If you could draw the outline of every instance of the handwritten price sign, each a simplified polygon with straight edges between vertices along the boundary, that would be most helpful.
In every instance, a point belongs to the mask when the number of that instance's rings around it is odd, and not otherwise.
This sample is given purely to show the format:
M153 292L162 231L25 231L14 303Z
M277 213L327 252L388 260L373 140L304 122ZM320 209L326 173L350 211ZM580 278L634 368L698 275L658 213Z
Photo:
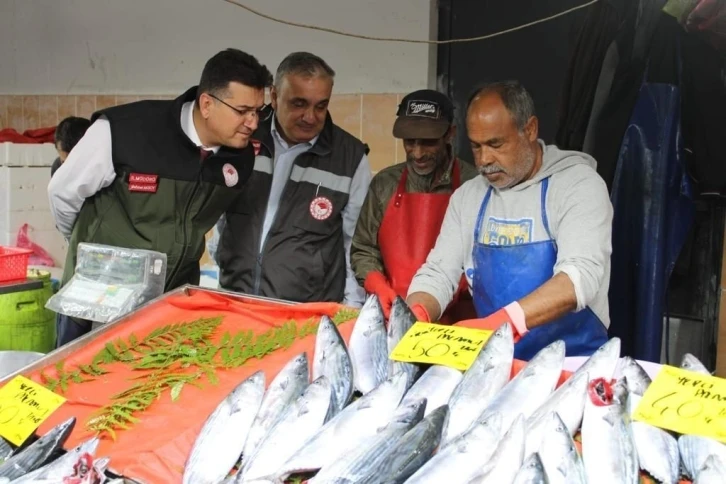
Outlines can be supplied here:
M65 402L64 398L52 392L41 385L22 376L18 376L0 388L0 435L16 445L20 445L59 407Z
M444 365L463 371L467 370L471 366L487 340L491 335L493 331L428 323L416 322L400 341L391 353L390 358L397 361Z
M669 366L664 366L648 388L633 414L634 419L659 427L677 432L709 437L726 443L726 380Z

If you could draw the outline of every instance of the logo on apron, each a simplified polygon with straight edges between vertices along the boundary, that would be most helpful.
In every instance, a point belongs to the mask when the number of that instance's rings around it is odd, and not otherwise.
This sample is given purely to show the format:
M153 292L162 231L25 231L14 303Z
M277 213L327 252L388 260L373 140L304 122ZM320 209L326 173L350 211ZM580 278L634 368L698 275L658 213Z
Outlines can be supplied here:
M234 166L228 163L225 163L222 169L225 182L226 186L231 187L235 186L238 183L239 179L238 173Z
M309 209L312 216L317 220L325 220L331 216L333 211L333 206L332 201L325 197L316 197L311 203Z
M524 219L512 220L489 217L486 226L481 243L486 245L503 246L509 246L530 243L532 240L533 219Z

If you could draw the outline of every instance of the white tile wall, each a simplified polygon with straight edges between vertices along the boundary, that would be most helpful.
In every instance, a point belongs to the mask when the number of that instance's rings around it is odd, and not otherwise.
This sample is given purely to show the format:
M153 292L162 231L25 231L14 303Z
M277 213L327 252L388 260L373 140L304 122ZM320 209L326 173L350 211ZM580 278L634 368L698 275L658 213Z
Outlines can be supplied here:
M25 223L29 223L29 237L52 255L58 268L63 266L67 247L63 238L56 230L49 206L47 194L47 185L50 179L50 166L57 155L52 144L31 145L25 144L0 143L0 245L15 245L18 229Z

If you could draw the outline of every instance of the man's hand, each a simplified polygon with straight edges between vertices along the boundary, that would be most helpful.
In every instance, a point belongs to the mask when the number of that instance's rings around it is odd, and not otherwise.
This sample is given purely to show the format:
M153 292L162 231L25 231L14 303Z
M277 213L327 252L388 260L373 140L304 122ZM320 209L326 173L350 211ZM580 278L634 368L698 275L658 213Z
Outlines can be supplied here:
M376 294L382 306L386 319L389 318L392 305L397 295L388 282L384 274L377 271L371 271L366 277L364 284L364 288L368 294Z
M521 338L521 334L512 322L512 319L508 311L504 307L489 316L484 318L471 319L460 321L454 325L458 326L495 331L504 324L509 324L512 329L514 343L517 343Z

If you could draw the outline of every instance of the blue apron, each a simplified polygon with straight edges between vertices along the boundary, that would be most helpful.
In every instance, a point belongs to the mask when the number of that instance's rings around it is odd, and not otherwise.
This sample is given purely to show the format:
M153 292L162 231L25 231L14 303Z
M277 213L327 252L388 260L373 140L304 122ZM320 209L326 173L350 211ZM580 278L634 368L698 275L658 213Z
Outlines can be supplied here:
M550 233L546 210L546 199L549 179L545 178L541 184L541 213L543 224L549 238L545 241L506 246L488 245L481 242L480 233L486 210L492 191L490 187L480 207L475 230L473 256L473 298L478 317L483 318L528 295L552 277L557 255L557 246ZM584 310L570 313L554 321L530 330L515 346L515 358L529 360L540 350L556 340L563 340L566 344L566 356L589 356L608 340L607 329L589 307Z

